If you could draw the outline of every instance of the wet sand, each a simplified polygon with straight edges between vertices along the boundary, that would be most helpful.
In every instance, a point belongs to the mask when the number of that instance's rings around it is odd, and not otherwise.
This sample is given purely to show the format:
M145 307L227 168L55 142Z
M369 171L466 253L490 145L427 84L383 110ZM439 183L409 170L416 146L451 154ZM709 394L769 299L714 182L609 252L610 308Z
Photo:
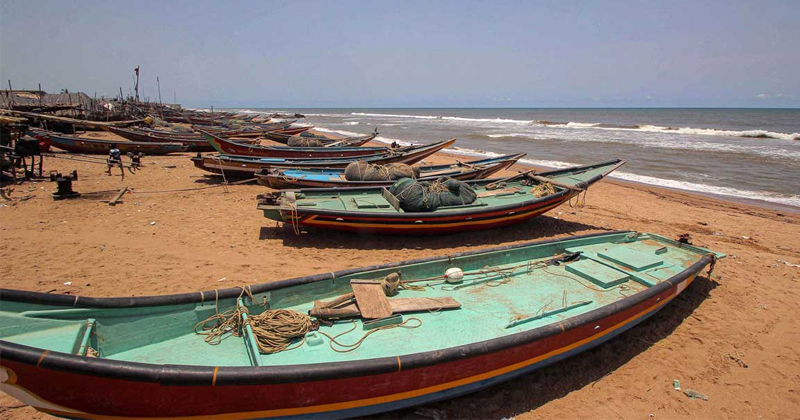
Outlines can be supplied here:
M79 199L53 202L54 182L27 183L13 188L12 201L0 201L0 275L2 287L54 293L102 297L164 294L223 288L480 248L617 229L649 231L670 237L689 232L693 243L730 255L718 263L711 279L700 278L677 299L645 323L599 347L529 375L477 393L427 406L448 411L448 418L682 418L797 418L800 408L800 326L798 318L800 269L777 261L800 264L800 214L612 180L603 180L589 190L586 207L576 209L566 204L526 223L494 230L437 237L382 237L313 230L295 235L290 227L278 227L256 210L255 196L267 188L253 184L222 187L218 178L207 176L190 162L187 155L146 157L143 170L122 180L118 170L107 177L104 166L47 158L45 168L67 172L77 168L80 177L73 188L84 195ZM3 394L0 398L0 419L49 418ZM673 388L673 381L708 396L708 401L694 400ZM133 189L118 206L109 206L101 200L109 200L125 185ZM411 409L378 416L382 418L422 418ZM426 163L448 162L464 156L436 155Z

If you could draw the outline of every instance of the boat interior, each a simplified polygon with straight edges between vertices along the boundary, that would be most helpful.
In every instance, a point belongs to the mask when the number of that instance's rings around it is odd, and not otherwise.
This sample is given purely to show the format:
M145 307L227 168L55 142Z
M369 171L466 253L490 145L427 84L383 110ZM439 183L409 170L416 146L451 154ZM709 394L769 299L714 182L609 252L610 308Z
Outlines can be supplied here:
M60 306L0 300L0 339L37 348L81 356L153 364L236 366L274 366L326 363L398 356L468 345L528 331L610 305L667 280L689 267L710 251L654 235L629 232L615 233L483 252L437 258L421 262L374 269L286 286L277 285L271 290L241 294L240 298L216 299L208 291L201 302L156 306L137 306L135 297L126 308L103 308ZM194 331L198 323L218 313L242 307L243 317L263 311L265 302L270 309L284 309L325 319L318 329L293 342L292 349L272 354L260 354L251 329L245 327L240 335L228 334L214 346ZM400 279L395 295L376 293L387 279ZM355 297L341 304L327 305L351 292ZM354 344L369 333L360 345Z

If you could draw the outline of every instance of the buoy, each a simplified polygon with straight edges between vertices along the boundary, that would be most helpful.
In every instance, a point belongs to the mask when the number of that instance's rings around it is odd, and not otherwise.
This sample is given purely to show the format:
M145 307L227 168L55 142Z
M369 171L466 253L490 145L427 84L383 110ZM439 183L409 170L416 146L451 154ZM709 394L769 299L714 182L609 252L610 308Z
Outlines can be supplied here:
M462 282L464 274L462 270L456 267L452 267L445 271L446 281L449 283L458 283Z

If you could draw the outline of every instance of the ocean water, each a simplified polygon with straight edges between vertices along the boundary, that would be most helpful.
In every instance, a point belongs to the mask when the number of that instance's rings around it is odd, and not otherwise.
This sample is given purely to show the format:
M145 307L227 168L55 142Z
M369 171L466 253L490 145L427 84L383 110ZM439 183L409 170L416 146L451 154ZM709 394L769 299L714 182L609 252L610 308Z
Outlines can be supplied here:
M390 109L236 109L245 112L300 112L308 117L301 123L315 125L319 130L348 135L365 134L377 128L381 134L377 139L389 143L428 143L449 138L457 138L455 153L479 156L526 152L526 163L555 168L591 163L614 158L624 158L628 163L613 174L614 177L654 185L731 197L753 199L800 208L800 109L455 109Z

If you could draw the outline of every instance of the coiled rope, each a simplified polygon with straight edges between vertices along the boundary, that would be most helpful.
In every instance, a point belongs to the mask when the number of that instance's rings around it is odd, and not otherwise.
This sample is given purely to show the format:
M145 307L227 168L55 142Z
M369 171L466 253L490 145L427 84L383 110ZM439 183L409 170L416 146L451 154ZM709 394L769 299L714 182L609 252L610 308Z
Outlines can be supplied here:
M196 324L194 328L195 333L199 335L205 335L204 342L213 345L218 345L226 338L230 336L242 337L246 327L250 326L253 332L254 338L261 353L270 354L295 349L303 345L305 336L308 332L318 329L319 324L315 322L307 315L294 311L281 309L266 309L260 314L250 316L247 307L238 305L233 309L220 313L218 309L218 293L215 289L215 314ZM249 286L243 286L239 298L247 295L251 301L256 302ZM296 338L303 338L297 345L290 347L292 342ZM268 304L265 299L261 303L257 303L257 305L267 308ZM246 322L244 319L247 314Z
M538 184L531 189L531 193L533 196L538 198L555 194L556 191L554 186L549 182L546 182Z

